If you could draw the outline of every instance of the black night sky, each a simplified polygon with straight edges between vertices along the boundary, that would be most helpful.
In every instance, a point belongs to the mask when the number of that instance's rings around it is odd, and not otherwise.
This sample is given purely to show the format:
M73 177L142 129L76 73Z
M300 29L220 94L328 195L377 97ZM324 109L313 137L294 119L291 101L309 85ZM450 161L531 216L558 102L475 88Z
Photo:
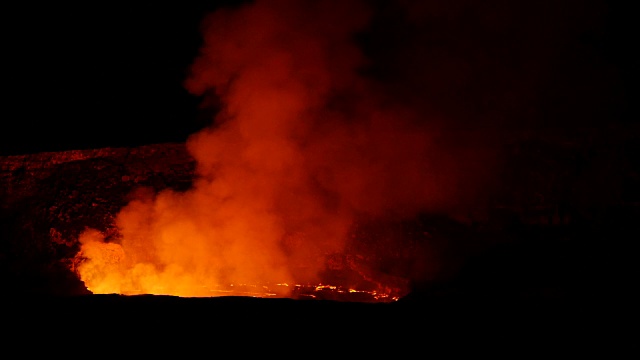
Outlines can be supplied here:
M198 99L186 92L182 84L186 76L188 66L196 55L201 41L199 25L204 15L223 2L199 2L173 3L139 2L120 6L109 2L95 2L81 5L71 4L20 5L18 9L10 8L4 12L10 26L3 34L5 67L4 72L5 100L3 110L2 155L91 148L131 146L164 142L179 142L203 126L205 121L198 114Z
M517 4L496 0L479 4L469 1L450 2L372 1L375 12L371 26L360 37L362 47L371 60L369 71L381 84L413 106L424 106L430 113L451 119L451 128L497 128L510 134L526 133L530 136L566 136L576 139L586 133L629 133L637 128L632 96L633 81L631 71L636 62L632 49L632 13L622 2L598 1L548 1ZM139 2L125 6L107 2L78 5L22 5L5 8L3 39L3 125L0 154L11 155L38 152L184 141L189 135L211 123L215 109L199 107L203 99L188 92L183 84L202 43L200 24L206 13L238 1L192 1L176 3Z

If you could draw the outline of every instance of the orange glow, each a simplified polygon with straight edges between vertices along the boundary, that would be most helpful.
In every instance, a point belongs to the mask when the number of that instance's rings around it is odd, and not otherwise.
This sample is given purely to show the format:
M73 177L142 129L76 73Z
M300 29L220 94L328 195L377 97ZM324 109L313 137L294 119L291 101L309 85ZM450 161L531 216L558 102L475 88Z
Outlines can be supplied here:
M170 295L188 297L245 296L266 298L270 297L319 298L319 293L328 291L333 295L329 297L334 299L342 294L349 294L360 293L366 295L365 301L389 302L398 300L398 297L393 297L388 294L371 291L351 289L346 289L331 285L296 285L292 288L286 283L277 283L266 285L260 285L253 283L223 283L224 279L205 276L197 277L196 273L184 271L178 264L172 264L161 270L155 265L151 263L132 263L128 257L137 255L128 251L126 255L122 245L104 242L98 232L94 230L88 230L81 235L82 249L80 256L87 258L79 264L77 270L88 289L95 294L112 294L135 295L143 294ZM350 300L347 296L340 300Z
M296 292L313 298L321 291L357 293L361 290L322 285L321 273L325 268L325 255L344 251L353 221L359 214L409 216L426 209L443 208L456 189L455 163L436 147L433 129L421 116L390 100L357 71L368 62L353 41L353 35L368 24L370 12L360 1L257 1L244 7L215 12L205 21L204 44L184 85L195 95L219 97L224 106L211 126L191 136L186 144L198 166L193 188L185 192L166 190L157 194L141 188L115 218L121 237L106 242L98 232L89 229L79 237L82 244L78 274L93 293L164 294L195 297L239 293L260 296L295 296ZM373 296L381 300L390 294L371 292ZM292 286L278 284L313 284Z

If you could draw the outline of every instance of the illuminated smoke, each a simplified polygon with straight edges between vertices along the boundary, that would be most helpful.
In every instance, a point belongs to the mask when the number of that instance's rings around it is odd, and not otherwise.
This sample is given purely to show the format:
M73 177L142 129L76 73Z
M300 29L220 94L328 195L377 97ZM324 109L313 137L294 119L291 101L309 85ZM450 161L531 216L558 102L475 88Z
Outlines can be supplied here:
M187 296L206 295L213 285L235 283L297 283L318 281L317 275L324 267L324 255L343 250L351 226L358 216L409 218L422 211L456 212L482 182L484 153L471 145L455 147L448 143L442 115L426 115L429 111L383 86L378 71L366 55L366 32L374 14L366 4L355 1L259 1L238 8L217 11L204 21L204 43L185 84L189 91L223 106L210 127L193 135L186 144L197 163L197 176L192 189L186 192L163 191L157 194L143 190L116 216L124 255L89 232L80 236L86 261L80 275L92 291L127 293L164 293ZM101 247L121 260L97 266L98 257L91 254ZM99 273L100 268L108 268L109 274Z

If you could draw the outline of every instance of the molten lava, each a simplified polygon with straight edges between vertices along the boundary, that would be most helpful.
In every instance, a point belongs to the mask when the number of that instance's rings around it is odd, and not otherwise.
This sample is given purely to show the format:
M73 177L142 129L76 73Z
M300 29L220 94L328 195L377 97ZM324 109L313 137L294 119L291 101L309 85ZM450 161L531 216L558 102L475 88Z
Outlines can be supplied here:
M94 230L86 230L81 237L82 249L77 258L77 272L89 291L95 294L111 294L134 295L148 294L159 295L171 295L187 297L246 296L266 298L272 298L324 299L365 302L386 302L399 300L399 289L395 289L393 295L388 287L383 290L368 290L348 288L342 286L318 284L292 285L285 283L223 283L221 278L198 276L185 271L181 266L176 264L165 266L149 263L133 263L121 245L104 241L101 234Z

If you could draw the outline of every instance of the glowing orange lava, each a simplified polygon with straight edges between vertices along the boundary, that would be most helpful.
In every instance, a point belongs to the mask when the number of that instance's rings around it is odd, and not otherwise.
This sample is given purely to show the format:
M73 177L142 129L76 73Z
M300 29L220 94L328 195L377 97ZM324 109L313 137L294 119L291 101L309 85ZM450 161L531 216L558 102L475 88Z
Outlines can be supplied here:
M100 294L142 295L146 294L157 295L169 295L187 297L245 296L265 298L327 299L345 301L374 302L390 302L398 300L398 297L381 291L356 289L324 284L299 284L291 285L287 283L223 283L220 278L205 276L203 271L201 278L188 273L179 265L160 266L149 263L132 263L121 245L104 241L101 234L94 230L87 230L81 235L82 249L78 255L75 270L90 292Z

